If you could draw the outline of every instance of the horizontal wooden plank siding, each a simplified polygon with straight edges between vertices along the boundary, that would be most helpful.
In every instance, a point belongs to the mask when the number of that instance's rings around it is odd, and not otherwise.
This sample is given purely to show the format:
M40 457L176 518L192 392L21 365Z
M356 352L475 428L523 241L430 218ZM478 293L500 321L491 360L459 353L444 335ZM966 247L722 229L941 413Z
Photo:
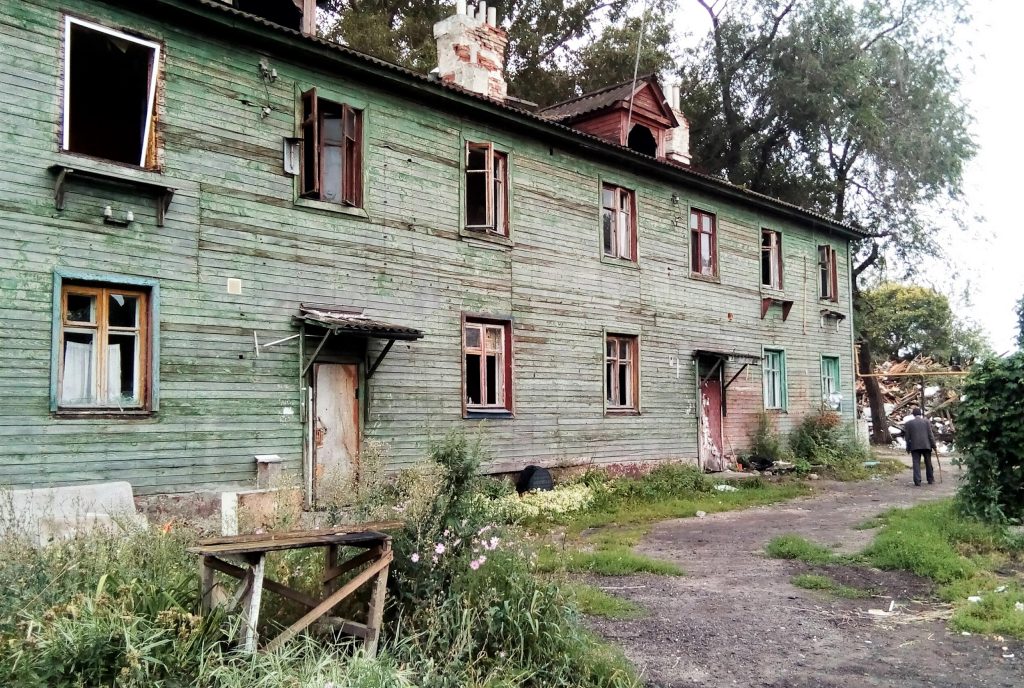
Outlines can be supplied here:
M776 415L782 431L820 404L820 356L839 356L846 416L852 418L852 320L822 323L822 307L850 315L847 241L716 198L584 158L511 130L500 130L349 80L326 64L316 68L219 38L215 33L163 23L96 1L74 3L78 15L158 40L163 46L157 122L162 177L176 192L161 228L154 195L126 185L84 180L68 183L64 211L55 210L53 163L74 165L76 157L59 151L63 61L63 1L29 0L0 8L0 484L39 486L126 479L142 494L253 484L256 454L280 454L290 477L301 478L304 435L296 339L254 355L253 332L263 343L297 333L293 320L301 302L358 306L375 318L424 330L422 341L397 343L369 382L364 436L390 444L394 469L421 461L430 442L454 428L483 432L496 469L536 462L614 462L696 458L697 446L696 348L760 354L763 346L786 349L790 410ZM160 409L149 418L112 420L56 418L49 413L53 271L58 268L143 277L160 281ZM344 213L295 201L295 181L282 170L282 139L296 135L298 94L314 85L325 98L364 108L365 213ZM482 421L462 419L461 313L491 313L513 319L515 418ZM465 141L490 141L509 154L511 248L463 236L461 158ZM640 331L641 415L606 418L603 411L604 331ZM602 179L637 191L638 267L601 261L599 189ZM711 283L689 276L689 206L718 214L720 280ZM776 305L761 319L760 228L783 232L785 297L795 303L786 322ZM751 366L728 388L727 447L742 449L761 405L761 369ZM817 299L817 246L824 242L839 252L839 303ZM136 220L126 228L103 224L107 204L119 215L132 209ZM260 78L261 59L278 71L275 81ZM242 280L241 294L228 294L227 279ZM373 340L367 353L372 362L384 343Z

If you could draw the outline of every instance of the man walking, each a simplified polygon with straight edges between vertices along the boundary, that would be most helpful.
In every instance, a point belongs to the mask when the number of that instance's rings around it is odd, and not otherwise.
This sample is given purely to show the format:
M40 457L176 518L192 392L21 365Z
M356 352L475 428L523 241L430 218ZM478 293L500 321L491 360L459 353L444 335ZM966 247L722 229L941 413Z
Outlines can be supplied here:
M937 448L931 424L928 420L923 417L921 408L913 408L913 418L904 424L904 433L907 450L912 456L914 486L921 486L921 474L920 470L921 458L924 458L926 469L926 477L928 484L934 484L934 477L931 457L932 451Z

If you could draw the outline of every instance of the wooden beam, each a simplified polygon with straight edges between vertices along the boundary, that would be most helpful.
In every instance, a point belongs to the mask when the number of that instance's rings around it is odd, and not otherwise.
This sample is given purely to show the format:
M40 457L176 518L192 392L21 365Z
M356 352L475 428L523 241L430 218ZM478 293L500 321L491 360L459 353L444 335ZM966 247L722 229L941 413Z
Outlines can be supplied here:
M314 608L321 600L288 587L272 579L264 577L263 582L263 588L310 608ZM239 579L244 579L248 574L246 570L213 557L206 557L208 569L219 571Z
M361 565L371 561L380 556L382 552L381 548L374 548L352 558L340 564L335 560L331 562L330 566L325 569L321 582L325 585L339 576Z
M364 650L369 657L375 657L378 649L380 630L383 620L383 614L386 598L386 589L388 573L388 567L385 567L378 573L370 599L367 620L367 634L365 638ZM383 555L388 558L392 557L390 541L383 545L384 549Z
M302 13L301 30L304 35L316 37L317 33L316 16L316 0L296 0L297 5L299 1L303 2L301 7Z
M256 561L251 570L252 574L251 585L243 609L243 637L242 650L248 653L253 653L257 650L258 634L258 622L264 582L265 563L266 555L262 553L256 556Z

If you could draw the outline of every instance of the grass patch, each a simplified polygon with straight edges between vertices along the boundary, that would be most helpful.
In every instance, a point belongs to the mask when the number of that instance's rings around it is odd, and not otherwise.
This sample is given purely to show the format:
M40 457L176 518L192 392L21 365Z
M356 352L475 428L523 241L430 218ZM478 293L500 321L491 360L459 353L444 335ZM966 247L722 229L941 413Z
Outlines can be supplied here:
M592 551L572 549L558 550L551 544L539 550L536 567L539 572L548 573L562 571L572 573L586 573L605 576L623 576L644 573L678 576L683 575L683 570L675 564L633 552L628 547L618 546L608 546Z
M816 574L800 574L790 579L793 585L804 589L825 591L842 598L853 599L870 597L874 591L839 584L827 576Z
M952 500L942 500L905 509L894 509L882 515L883 527L862 556L868 563L882 569L910 571L939 584L938 596L954 605L953 628L974 633L1008 635L1024 639L1024 610L1016 608L1018 603L1024 604L1024 589L1011 575L1024 565L1024 540L1009 536L1004 528L967 517L957 511ZM971 596L981 597L980 602L969 602Z
M836 562L840 558L828 548L811 542L800 536L793 534L787 534L772 539L765 547L765 553L771 558L791 560L796 560L812 564L823 564Z
M633 620L642 618L647 615L643 608L632 602L610 594L594 586L580 583L564 583L559 586L561 591L575 604L579 611L587 615L616 620Z

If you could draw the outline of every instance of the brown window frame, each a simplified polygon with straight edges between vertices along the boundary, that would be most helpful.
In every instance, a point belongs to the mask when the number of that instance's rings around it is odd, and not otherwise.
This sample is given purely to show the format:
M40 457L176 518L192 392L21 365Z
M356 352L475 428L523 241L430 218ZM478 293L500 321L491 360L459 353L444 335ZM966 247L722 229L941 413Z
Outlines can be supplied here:
M819 299L826 299L833 302L838 302L838 266L836 249L829 245L818 245L818 275Z
M513 400L513 370L512 325L511 320L463 315L462 322L462 351L463 373L462 387L463 415L467 417L474 414L510 414L514 413ZM496 371L500 376L499 388L494 395L495 403L487 404L488 392L487 358L493 355L501 356L500 365L496 366ZM481 402L471 402L469 390L470 371L468 357L474 355L479 356L477 378L479 385L478 396ZM499 347L495 348L488 347L488 332L497 330L501 332L501 339ZM470 346L470 330L478 332L479 346Z
M770 289L783 290L783 272L782 233L776 230L763 228L761 232L761 285ZM766 275L766 266L769 270ZM768 243L764 242L768 238Z
M481 231L503 237L507 237L509 232L508 169L508 154L494 149L493 142L467 142L465 152L465 229L473 231ZM471 186L470 181L474 175L484 175L484 222L480 224L471 224L469 214L471 204L470 193ZM470 161L472 152L484 152L484 166L480 168L470 168Z
M639 336L626 334L606 333L604 345L605 404L606 414L639 414ZM623 366L627 367L625 378L628 385L624 403L618 400L622 399L620 383L623 377L620 371ZM626 350L623 355L623 346Z
M717 243L717 218L715 213L694 208L690 208L690 227L691 275L709 278L717 278L719 273ZM702 243L700 239L705 234L710 236L709 244L710 256L710 271L705 273L703 257L701 250ZM702 218L709 218L711 225L710 231L705 231L705 226Z
M61 287L60 333L58 343L57 414L95 413L112 414L125 413L129 414L152 410L153 369L150 333L152 316L150 294L146 289L126 288L116 285L102 285L64 282ZM63 398L65 371L65 337L69 332L90 333L93 337L93 383L95 403L64 403ZM137 395L137 402L130 405L100 401L108 397L108 348L100 344L108 343L110 334L134 336L136 343L135 368ZM138 298L136 322L133 327L110 325L109 320L109 302L112 294ZM70 319L68 301L69 294L95 298L91 321L74 321Z
M604 183L601 190L602 253L606 257L637 262L637 220L635 191L620 186ZM625 224L626 240L626 251L622 251L621 233ZM626 216L626 222L610 221L610 218L621 219L624 212ZM611 247L607 244L608 232L610 230ZM623 211L623 202L629 206ZM610 206L607 195L611 193Z
M363 111L347 104L320 98L315 87L302 93L302 109L300 159L300 197L351 207L361 208L363 204ZM336 199L325 197L325 152L327 148L337 149L341 167ZM336 118L341 122L339 140L328 141L324 122L327 117Z

